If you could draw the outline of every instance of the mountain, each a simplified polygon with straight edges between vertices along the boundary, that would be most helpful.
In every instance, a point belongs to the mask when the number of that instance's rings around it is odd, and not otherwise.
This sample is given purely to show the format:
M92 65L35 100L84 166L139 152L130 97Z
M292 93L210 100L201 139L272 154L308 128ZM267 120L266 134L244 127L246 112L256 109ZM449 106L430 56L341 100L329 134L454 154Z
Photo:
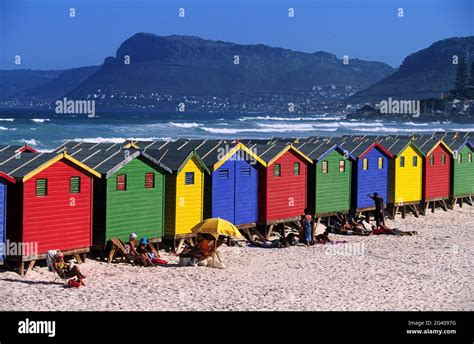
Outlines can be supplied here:
M48 70L44 71L40 70L20 69L18 70L0 70L0 99L4 99L11 100L23 96L25 91L30 88L44 84L54 79L64 71L60 70Z
M453 62L453 56L456 55L460 58L468 59L474 62L474 36L460 37L446 39L436 42L429 47L414 53L406 57L397 71L371 86L366 89L359 92L346 100L347 103L359 103L379 101L391 97L394 99L416 99L439 98L442 93L445 93L454 88L456 73L456 66Z
M347 65L334 55L324 52L306 53L260 45L243 45L220 41L207 40L192 36L158 36L146 33L138 33L122 43L118 49L115 56L106 58L101 68L68 94L70 98L83 99L93 97L102 105L113 106L129 106L135 104L159 108L165 106L167 100L173 99L171 103L175 106L174 100L180 97L190 97L201 105L216 96L220 103L215 106L218 111L223 102L242 104L255 102L264 103L279 95L284 103L300 92L305 100L310 99L317 86L333 85L357 90L368 87L392 73L395 69L383 63L363 61L358 59L351 59ZM124 63L129 56L130 64Z
M66 70L53 79L45 83L43 83L38 86L27 89L24 93L26 98L48 101L54 101L64 96L86 80L101 67L98 66L86 66L88 67L83 67Z

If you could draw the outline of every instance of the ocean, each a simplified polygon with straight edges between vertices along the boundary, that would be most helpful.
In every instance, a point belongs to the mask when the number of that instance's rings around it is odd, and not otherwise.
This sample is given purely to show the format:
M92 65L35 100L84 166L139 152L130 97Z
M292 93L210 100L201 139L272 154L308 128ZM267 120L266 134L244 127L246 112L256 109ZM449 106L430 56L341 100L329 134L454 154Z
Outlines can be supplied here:
M222 114L214 113L192 114L110 114L89 118L85 115L70 116L24 112L13 112L3 111L0 117L0 144L19 144L26 143L42 150L50 150L68 140L99 142L120 142L125 139L160 140L182 138L225 138L229 139L240 138L304 137L315 135L336 136L345 134L398 135L417 133L430 133L434 131L474 131L474 124L461 124L446 122L401 122L373 121L369 122L348 120L343 115L321 114L323 115L279 114Z

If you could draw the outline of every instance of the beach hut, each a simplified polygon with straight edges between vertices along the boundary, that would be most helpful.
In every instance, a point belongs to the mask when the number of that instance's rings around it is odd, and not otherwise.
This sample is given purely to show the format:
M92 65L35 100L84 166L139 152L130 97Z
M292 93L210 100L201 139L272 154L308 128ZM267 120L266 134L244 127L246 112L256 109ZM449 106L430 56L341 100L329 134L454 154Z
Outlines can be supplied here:
M193 237L192 228L203 220L204 210L204 173L210 173L208 169L191 145L187 146L190 140L180 140L176 141L137 141L130 144L138 148L146 153L156 161L169 169L172 172L165 175L165 221L164 238L171 239L175 242L179 242L177 249L178 251L186 238Z
M192 140L187 144L195 150L209 170L211 174L205 174L204 201L204 218L221 218L229 221L241 229L255 227L258 220L258 165L265 165L265 162L243 144L237 141L213 140Z
M465 201L472 206L472 198L474 194L474 163L473 161L474 145L469 139L462 137L454 137L449 141L446 142L453 152L453 157L451 163L451 173L452 177L451 182L451 207L454 207L455 204L459 202L460 206L463 206L463 202Z
M306 140L300 140L296 147L313 161L313 163L309 170L308 178L309 208L318 220L322 217L329 216L339 213L347 213L351 208L351 202L352 164L354 157L333 138L316 137Z
M15 179L11 177L0 171L0 264L4 263L6 244L6 228L7 222L6 224L7 212L6 214L7 206L7 191L9 183L15 183ZM0 153L4 156L16 155L20 155L23 153L36 153L35 149L27 145L20 146L10 145L0 145Z
M115 238L125 241L129 239L129 235L132 231L141 237L147 237L150 243L155 243L162 240L164 228L164 191L165 173L171 172L167 167L151 158L145 153L133 148L123 148L123 144L73 142L69 142L57 148L57 152L66 151L73 157L95 171L101 174L101 178L94 179L93 245L95 249L104 250L110 239Z
M264 225L268 237L277 223L283 225L286 223L299 221L307 205L307 167L313 163L309 158L290 143L278 141L269 145L261 144L254 144L246 147L256 154L265 163L259 164L258 177L258 223L263 227Z
M0 153L0 170L3 177L14 179L16 183L10 183L8 187L7 204L7 239L11 244L16 243L17 253L9 252L7 260L19 262L19 273L24 274L24 263L29 261L28 270L33 268L36 260L44 259L48 250L59 249L67 255L75 255L76 259L81 262L80 254L88 252L92 243L92 202L93 178L101 176L96 172L66 153L55 153L19 154L5 151Z
M383 145L376 141L371 137L344 137L341 144L355 159L352 171L352 189L351 193L352 197L352 208L359 212L369 211L374 209L374 201L366 195L370 194L373 195L375 192L387 202L388 196L388 183L389 161L393 156Z
M381 139L381 144L393 155L394 159L390 159L389 164L389 183L388 202L393 219L400 210L404 219L407 209L413 212L416 217L418 217L418 208L422 199L422 185L423 163L424 154L410 137L404 136L399 136L395 137L388 137L385 139Z
M422 201L421 208L424 215L431 204L432 212L434 212L437 203L447 212L447 206L446 201L450 198L451 176L451 161L453 152L442 139L427 136L423 137L415 138L417 146L424 155L423 162L422 195Z

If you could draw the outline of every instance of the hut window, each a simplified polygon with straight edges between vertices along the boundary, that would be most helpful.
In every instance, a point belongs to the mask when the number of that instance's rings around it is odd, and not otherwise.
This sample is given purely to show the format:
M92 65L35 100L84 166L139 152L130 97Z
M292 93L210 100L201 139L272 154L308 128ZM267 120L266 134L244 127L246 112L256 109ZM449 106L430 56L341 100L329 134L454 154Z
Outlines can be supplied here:
M472 153L468 153L468 162L471 163L472 161Z
M275 164L274 167L274 176L276 177L280 177L281 175L281 165L279 164Z
M459 153L457 159L458 163L461 163L462 161L462 155L463 154Z
M339 172L345 172L345 162L346 161L343 160L339 161Z
M75 176L70 178L70 194L76 194L80 193L80 178L79 176Z
M251 176L251 167L242 167L241 170L241 175L244 176Z
M294 167L293 174L296 175L300 175L300 163L296 162L295 164L294 162Z
M155 174L153 173L146 173L145 176L145 189L151 189L155 188Z
M368 158L364 158L363 161L363 170L368 170Z
M36 182L36 196L47 196L47 179L37 179Z
M434 165L434 155L432 155L434 154L430 155L430 165Z
M328 161L322 161L322 173L328 173Z
M186 172L185 175L185 185L194 185L194 172Z
M417 158L415 155L413 158L413 167L417 167Z
M400 157L400 159L399 166L401 167L405 167L405 157L401 156L403 157Z
M378 169L383 169L383 159L384 158L380 157L378 159Z
M226 179L230 178L229 177L229 169L220 169L218 172L218 174L219 178Z
M122 174L121 175L117 175L116 180L116 191L126 191L126 175Z
M441 158L442 165L445 165L446 163L446 156L447 155L443 154L442 153Z

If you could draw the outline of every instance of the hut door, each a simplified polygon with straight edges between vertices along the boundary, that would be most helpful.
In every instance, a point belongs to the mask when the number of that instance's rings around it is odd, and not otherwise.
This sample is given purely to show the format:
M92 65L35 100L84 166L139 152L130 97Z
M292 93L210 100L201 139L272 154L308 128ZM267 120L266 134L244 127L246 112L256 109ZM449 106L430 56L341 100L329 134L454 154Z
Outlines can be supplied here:
M253 223L257 222L257 189L258 185L257 180L258 180L257 167L256 163L252 165L248 160L238 159L235 162L235 220L234 224L239 225Z

